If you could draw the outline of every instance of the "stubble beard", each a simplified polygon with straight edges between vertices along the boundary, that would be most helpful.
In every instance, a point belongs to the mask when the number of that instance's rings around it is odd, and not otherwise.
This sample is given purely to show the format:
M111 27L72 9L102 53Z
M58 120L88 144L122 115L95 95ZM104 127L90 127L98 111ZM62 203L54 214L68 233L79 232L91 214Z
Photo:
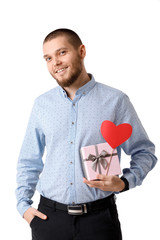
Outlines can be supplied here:
M82 72L82 65L83 64L79 63L78 66L75 67L75 71L72 73L71 73L69 77L64 79L65 80L60 81L56 76L55 78L55 75L51 73L52 76L57 82L61 87L67 87L71 86L75 81L76 83L76 81L81 74Z

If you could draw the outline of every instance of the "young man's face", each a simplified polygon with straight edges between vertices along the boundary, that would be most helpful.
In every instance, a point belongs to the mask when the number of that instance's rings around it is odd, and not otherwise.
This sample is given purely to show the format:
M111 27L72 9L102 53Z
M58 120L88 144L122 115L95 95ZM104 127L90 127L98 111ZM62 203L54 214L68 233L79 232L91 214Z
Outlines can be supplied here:
M85 50L83 45L76 49L69 43L68 39L64 36L60 36L53 39L44 43L43 47L44 57L47 63L47 66L50 73L60 86L64 87L68 87L72 85L75 82L82 72L83 68L83 63L84 53L81 53Z

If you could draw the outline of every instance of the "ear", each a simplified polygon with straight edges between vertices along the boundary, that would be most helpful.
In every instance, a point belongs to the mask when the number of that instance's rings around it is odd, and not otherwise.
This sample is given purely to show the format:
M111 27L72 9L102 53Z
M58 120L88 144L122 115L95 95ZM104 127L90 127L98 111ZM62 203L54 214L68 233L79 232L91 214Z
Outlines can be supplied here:
M82 59L84 59L86 55L86 49L84 45L81 45L80 48L80 55Z

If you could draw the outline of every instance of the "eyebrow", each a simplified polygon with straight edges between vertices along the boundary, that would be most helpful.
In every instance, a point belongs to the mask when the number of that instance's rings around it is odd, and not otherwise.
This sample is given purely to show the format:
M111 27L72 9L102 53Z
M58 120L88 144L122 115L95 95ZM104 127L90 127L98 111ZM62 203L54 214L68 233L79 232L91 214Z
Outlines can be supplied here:
M62 50L67 50L67 48L63 47L61 48L60 48L55 51L56 53ZM50 56L50 54L46 54L42 57L45 58L47 57Z

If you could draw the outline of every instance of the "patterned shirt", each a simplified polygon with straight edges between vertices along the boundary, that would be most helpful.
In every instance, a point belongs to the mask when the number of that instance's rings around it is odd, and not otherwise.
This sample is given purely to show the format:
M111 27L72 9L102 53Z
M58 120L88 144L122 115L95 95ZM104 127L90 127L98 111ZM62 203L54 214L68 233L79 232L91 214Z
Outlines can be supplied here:
M118 125L122 123L128 123L132 125L133 131L131 137L117 148L119 158L120 160L122 148L126 154L131 156L130 168L123 169L123 176L128 180L130 188L140 185L147 174L155 165L157 160L154 154L154 145L149 139L129 99L124 93L118 90L101 83L95 81L93 75L90 81L77 90L73 101L68 97L66 92L62 87L58 86L36 98L31 114L23 143L20 152L17 168L17 180L18 186L16 190L16 195L18 203L17 206L18 210L22 216L32 203L31 199L36 189L43 196L56 201L66 204L91 202L109 196L112 192L103 191L96 188L91 188L83 182L83 171L80 153L80 147L104 143L105 141L101 134L100 129L101 123L105 120L109 120ZM43 159L44 150L46 150L46 157Z

